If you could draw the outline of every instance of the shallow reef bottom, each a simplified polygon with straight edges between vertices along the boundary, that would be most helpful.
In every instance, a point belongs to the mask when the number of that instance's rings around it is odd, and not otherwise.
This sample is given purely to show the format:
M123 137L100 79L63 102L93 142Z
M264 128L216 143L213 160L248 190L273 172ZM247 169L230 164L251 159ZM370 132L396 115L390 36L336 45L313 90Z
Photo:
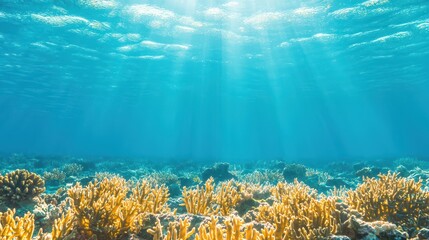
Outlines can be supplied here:
M428 162L412 158L404 158L368 161L356 161L352 164L341 162L333 162L320 167L310 167L297 163L274 160L249 163L205 163L188 161L153 161L141 159L126 160L90 159L67 157L37 157L14 154L0 158L2 166L0 178L0 239L38 240L95 239L101 240L124 239L184 240L188 239L205 240L219 240L330 239L334 240L359 239L369 240L374 239L429 239L429 217Z

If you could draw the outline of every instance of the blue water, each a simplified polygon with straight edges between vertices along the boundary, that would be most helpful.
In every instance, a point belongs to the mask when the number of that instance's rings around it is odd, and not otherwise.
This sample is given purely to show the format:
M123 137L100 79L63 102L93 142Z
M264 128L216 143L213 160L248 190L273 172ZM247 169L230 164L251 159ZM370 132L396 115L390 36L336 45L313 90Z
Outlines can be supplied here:
M219 160L290 159L314 159L319 160L399 157L407 156L429 158L429 5L428 0L319 1L315 0L293 1L272 0L268 1L141 1L89 0L60 1L46 0L0 0L0 152L11 153L129 156L175 159L185 158Z

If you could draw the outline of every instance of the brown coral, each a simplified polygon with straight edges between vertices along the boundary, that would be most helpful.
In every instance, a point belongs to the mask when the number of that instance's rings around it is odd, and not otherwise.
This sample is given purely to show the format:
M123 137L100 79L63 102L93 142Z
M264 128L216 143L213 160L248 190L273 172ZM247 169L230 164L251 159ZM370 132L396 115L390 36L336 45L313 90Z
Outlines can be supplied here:
M10 203L17 203L26 200L30 199L37 196L45 191L45 184L42 178L38 175L30 172L26 170L15 170L15 171L8 173L4 176L0 176L0 194L1 198Z

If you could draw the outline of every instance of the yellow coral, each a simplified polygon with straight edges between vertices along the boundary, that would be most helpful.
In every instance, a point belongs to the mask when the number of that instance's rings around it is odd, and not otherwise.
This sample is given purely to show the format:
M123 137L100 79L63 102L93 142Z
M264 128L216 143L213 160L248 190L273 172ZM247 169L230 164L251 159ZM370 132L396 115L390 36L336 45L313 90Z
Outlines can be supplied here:
M363 183L358 186L356 190L351 190L347 193L346 202L354 209L362 214L364 220L371 221L379 220L388 221L408 227L418 227L419 218L429 216L429 192L422 190L422 180L417 181L400 177L398 177L398 173L389 173L384 175L379 175L379 179L371 178L365 178Z
M242 200L242 195L239 191L239 186L241 185L236 183L232 180L230 180L230 181L222 183L215 196L215 201L218 206L221 215L226 216L228 216L236 205Z
M277 238L275 238L274 229L270 228L264 227L261 233L254 228L252 223L248 224L244 224L244 222L241 218L234 216L230 218L225 220L223 225L218 223L218 218L214 216L211 216L211 220L206 223L201 224L196 235L195 240L240 240L244 239L249 240L273 240Z
M257 220L271 223L276 227L275 234L275 239L315 239L318 237L325 237L337 232L339 228L339 222L336 216L335 198L327 198L317 199L316 192L304 184L295 181L294 184L277 183L279 184L271 190L276 200L271 206L267 204L263 204L258 207Z
M18 170L8 173L4 176L0 176L0 197L6 201L12 203L16 203L21 201L30 199L40 194L45 191L44 181L39 175L30 172L26 170Z
M218 222L218 218L212 215L211 220L207 223L203 224L202 223L198 229L198 233L196 235L195 240L220 240L224 239L223 236L224 230L221 226L217 224Z
M34 215L28 213L21 217L14 217L16 211L8 209L5 213L0 212L0 239L5 240L12 240L16 239L23 240L31 240L32 235L34 230Z
M70 240L73 235L74 231L74 216L72 211L70 209L64 216L64 214L59 218L55 220L52 230L51 237L52 240L61 240L67 238L65 237L69 237Z
M79 236L79 237L88 238L94 237L105 240L123 238L139 231L143 221L147 213L157 213L169 211L167 203L169 196L168 189L164 186L157 186L152 187L147 181L142 181L136 185L132 190L130 196L128 196L130 191L126 181L122 178L118 177L106 178L101 181L96 181L89 183L87 187L83 187L78 183L67 191L71 202L71 206L74 224Z
M142 180L137 185L137 186L132 189L132 194L130 198L139 204L141 213L142 212L154 213L167 212L170 210L166 204L169 198L169 192L167 187L163 185L160 186L156 185L153 188L149 182L150 181Z
M228 216L234 208L243 198L242 188L241 184L236 182L232 180L222 183L215 192L215 186L213 182L213 178L209 178L206 182L204 187L199 187L199 186L195 189L188 191L185 186L182 193L184 204L183 204L186 208L188 213L205 215L218 214L224 216Z
M213 207L215 196L214 189L215 187L213 182L214 182L213 178L209 178L206 182L204 187L197 186L197 188L192 190L188 190L185 186L182 192L184 204L188 213L197 214L207 215L212 214L218 211Z
M76 219L76 227L79 233L84 237L90 238L94 236L98 239L114 239L125 235L129 228L124 228L123 224L123 220L121 216L126 212L125 217L136 217L137 214L131 215L129 214L137 212L137 206L130 205L124 201L128 191L125 180L120 178L113 178L111 179L105 179L100 182L97 181L89 183L88 187L82 187L78 182L75 186L68 190L68 194L72 201L72 209Z
M148 230L149 234L153 235L153 240L186 240L190 238L195 232L195 228L192 228L189 232L190 223L188 218L181 219L178 221L170 222L169 225L167 234L164 238L162 231L162 227L159 219L157 217L157 221L154 227Z
M313 199L317 197L317 192L313 189L303 183L298 181L297 182L296 178L293 184L288 184L284 182L279 182L276 186L271 189L271 193L278 202L288 203L293 202L297 204L303 203L307 203Z

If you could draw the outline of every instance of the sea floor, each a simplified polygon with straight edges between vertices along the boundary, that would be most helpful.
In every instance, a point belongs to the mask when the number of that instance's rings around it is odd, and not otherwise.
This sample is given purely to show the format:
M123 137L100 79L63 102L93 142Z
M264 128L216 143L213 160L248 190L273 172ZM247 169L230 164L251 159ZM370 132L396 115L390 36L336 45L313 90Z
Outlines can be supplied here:
M264 160L247 163L233 163L219 162L203 163L184 159L167 161L154 161L143 159L85 158L13 154L0 158L0 174L0 239L185 239L261 239L429 239L429 192L428 188L429 162L413 158L384 159L360 161L334 162L317 167L304 165L296 162L277 160Z

